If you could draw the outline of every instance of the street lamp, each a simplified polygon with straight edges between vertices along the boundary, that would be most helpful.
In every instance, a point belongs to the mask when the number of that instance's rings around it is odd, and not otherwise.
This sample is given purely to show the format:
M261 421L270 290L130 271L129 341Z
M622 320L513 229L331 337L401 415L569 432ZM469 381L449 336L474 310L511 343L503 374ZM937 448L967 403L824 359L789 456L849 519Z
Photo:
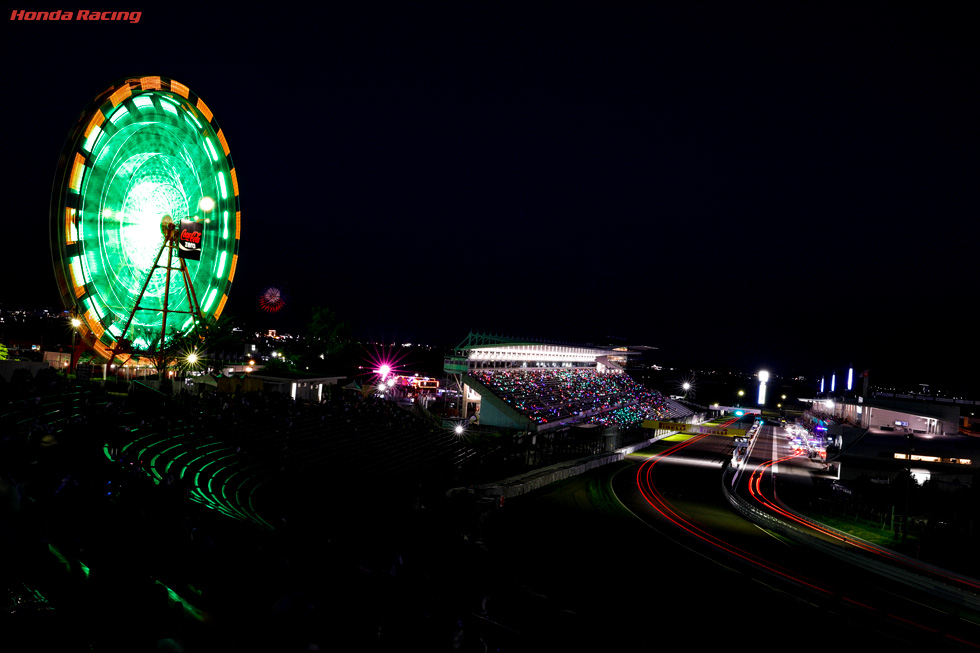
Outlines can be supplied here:
M738 392L739 402L739 406L745 393L744 392L743 390L739 390Z
M72 344L70 356L71 365L69 365L69 372L74 371L74 364L76 340L77 332L82 322L77 316L73 316L70 321L72 328Z
M182 391L186 389L186 385L190 369L197 364L199 357L195 349L187 354L183 380L183 386Z

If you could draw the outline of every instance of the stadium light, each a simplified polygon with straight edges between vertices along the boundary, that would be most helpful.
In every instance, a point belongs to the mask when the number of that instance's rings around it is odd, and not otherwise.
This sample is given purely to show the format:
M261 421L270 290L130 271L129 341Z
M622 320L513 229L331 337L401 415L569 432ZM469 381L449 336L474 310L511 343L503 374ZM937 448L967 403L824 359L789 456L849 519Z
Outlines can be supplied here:
M75 356L75 347L77 332L82 323L80 319L77 316L73 316L70 321L72 328L72 347L70 356L70 360L73 364ZM72 364L67 371L72 372L74 367Z

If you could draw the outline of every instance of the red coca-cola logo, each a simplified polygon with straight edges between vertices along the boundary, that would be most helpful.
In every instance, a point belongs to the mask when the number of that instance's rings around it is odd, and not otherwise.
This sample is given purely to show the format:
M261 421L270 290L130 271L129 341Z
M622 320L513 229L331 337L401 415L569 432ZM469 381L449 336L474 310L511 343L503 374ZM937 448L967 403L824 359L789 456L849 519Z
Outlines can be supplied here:
M201 232L197 231L190 231L185 229L180 232L180 240L183 242L188 242L196 244L200 244L201 240Z

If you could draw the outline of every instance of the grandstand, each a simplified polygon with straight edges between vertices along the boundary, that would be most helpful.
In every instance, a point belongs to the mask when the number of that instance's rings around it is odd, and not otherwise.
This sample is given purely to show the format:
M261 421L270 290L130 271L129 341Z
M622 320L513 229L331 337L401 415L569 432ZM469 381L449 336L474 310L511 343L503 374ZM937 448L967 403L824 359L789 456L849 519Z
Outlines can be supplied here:
M589 424L604 426L634 426L646 419L683 419L693 414L690 409L634 381L625 371L623 366L627 357L636 353L620 348L616 349L498 337L471 333L444 362L444 371L456 380L464 399L461 416L484 425L538 433L558 428Z

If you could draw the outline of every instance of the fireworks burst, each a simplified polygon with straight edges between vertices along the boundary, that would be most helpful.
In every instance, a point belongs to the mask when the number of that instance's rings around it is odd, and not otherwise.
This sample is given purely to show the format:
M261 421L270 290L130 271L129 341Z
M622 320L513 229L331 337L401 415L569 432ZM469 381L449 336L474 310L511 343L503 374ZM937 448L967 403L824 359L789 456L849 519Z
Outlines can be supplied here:
M263 291L260 295L259 300L259 305L261 309L269 313L278 313L285 305L285 295L282 289L272 286Z

